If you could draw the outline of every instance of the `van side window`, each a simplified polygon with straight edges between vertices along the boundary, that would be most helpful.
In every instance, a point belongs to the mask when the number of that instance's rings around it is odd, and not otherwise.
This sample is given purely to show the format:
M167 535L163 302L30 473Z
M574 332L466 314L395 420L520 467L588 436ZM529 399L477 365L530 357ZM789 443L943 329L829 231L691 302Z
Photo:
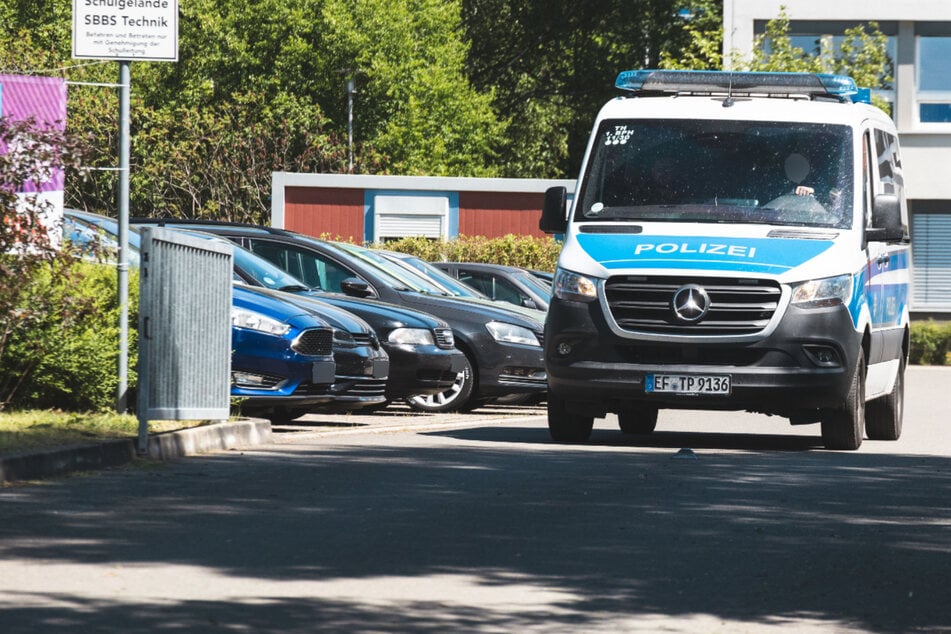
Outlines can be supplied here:
M884 193L901 195L903 188L903 178L900 159L898 153L898 141L895 136L882 130L876 129L875 134L876 147L877 151L878 181L876 188L876 193Z

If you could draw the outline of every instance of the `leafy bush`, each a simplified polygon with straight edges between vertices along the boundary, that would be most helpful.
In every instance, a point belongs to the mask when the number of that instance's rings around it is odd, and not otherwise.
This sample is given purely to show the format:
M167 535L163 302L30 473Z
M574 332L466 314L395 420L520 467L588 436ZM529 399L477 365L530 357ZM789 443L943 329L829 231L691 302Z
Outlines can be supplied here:
M46 408L73 411L105 410L113 405L118 383L118 324L117 273L114 266L86 262L63 256L49 261L33 270L32 280L20 280L18 301L8 315L0 315L0 332L6 335L0 347L0 409ZM130 313L137 304L137 277L134 271L129 275ZM130 332L130 367L135 368L135 330ZM135 315L130 315L130 323L136 323ZM134 380L134 373L130 371L130 385Z
M482 262L524 267L530 269L553 271L562 245L551 237L541 238L510 234L498 238L461 236L449 241L443 240L435 241L420 237L410 237L374 246L412 254L429 261Z
M915 322L911 324L910 337L910 363L926 365L948 365L948 357L951 350L951 322L945 323L939 323L932 320L922 322Z

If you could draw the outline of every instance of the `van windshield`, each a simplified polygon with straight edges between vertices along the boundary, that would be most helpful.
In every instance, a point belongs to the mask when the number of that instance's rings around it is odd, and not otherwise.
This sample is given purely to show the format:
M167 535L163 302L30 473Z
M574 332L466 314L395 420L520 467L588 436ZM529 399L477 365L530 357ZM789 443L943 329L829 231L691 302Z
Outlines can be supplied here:
M700 120L610 120L600 124L576 213L576 220L622 220L688 222L748 223L845 228L852 224L853 173L852 132L848 126L806 123Z

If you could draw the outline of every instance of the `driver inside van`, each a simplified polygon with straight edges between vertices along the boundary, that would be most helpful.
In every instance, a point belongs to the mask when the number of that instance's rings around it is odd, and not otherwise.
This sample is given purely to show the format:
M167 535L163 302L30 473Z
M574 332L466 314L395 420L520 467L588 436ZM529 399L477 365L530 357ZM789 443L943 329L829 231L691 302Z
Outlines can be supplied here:
M815 192L814 188L802 184L810 172L810 166L809 162L803 155L796 153L792 153L786 159L784 163L784 168L787 178L795 184L794 194L798 196L812 196Z

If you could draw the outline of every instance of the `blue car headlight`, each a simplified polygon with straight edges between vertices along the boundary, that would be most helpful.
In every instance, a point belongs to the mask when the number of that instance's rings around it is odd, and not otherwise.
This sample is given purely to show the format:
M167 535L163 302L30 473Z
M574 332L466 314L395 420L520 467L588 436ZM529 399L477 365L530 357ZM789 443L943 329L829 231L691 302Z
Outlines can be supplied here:
M232 307L232 325L236 327L243 328L278 336L282 336L291 330L290 325L284 322L273 319L257 312L242 308Z

